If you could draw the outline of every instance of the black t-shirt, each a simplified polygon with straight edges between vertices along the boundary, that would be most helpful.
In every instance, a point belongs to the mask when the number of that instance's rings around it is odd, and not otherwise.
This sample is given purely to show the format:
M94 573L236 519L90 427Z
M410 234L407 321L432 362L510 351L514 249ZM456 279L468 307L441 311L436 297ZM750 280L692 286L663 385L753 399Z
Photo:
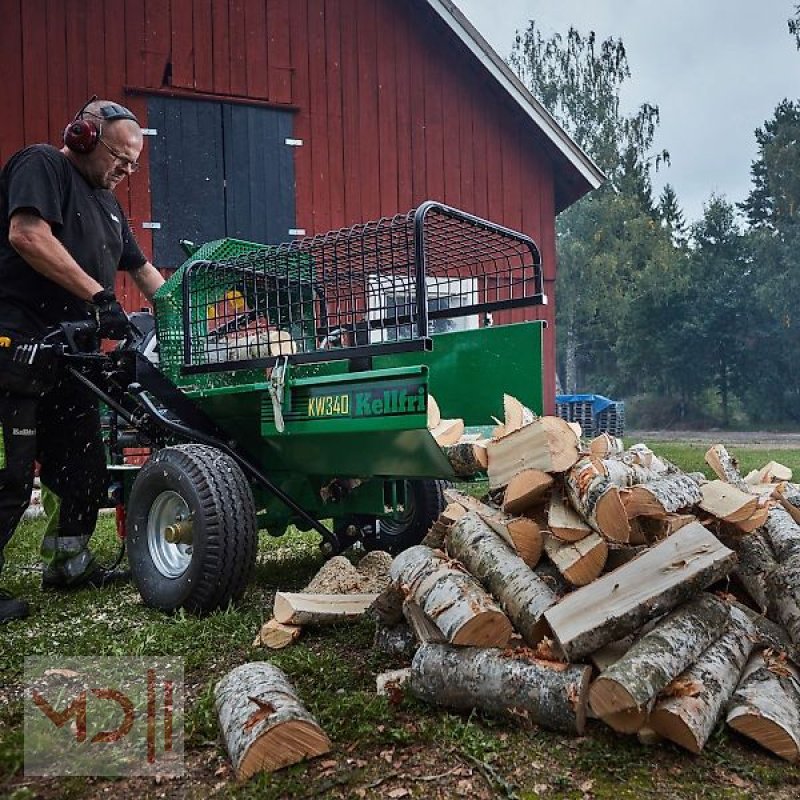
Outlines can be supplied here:
M86 319L90 312L89 305L34 270L8 243L10 220L15 211L26 210L37 214L50 224L55 236L83 269L105 288L113 290L117 270L136 270L147 262L130 229L118 201L110 191L91 187L66 156L54 147L39 144L28 147L13 155L0 173L0 331L34 337L62 321Z

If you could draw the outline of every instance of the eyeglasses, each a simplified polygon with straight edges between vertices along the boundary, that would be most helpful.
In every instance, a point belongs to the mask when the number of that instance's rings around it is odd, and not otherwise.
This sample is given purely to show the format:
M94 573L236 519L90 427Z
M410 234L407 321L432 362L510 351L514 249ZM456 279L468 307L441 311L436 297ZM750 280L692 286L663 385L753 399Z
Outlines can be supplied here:
M131 160L116 151L101 137L98 140L111 154L121 165L132 173L137 171L139 169L140 165L138 161Z

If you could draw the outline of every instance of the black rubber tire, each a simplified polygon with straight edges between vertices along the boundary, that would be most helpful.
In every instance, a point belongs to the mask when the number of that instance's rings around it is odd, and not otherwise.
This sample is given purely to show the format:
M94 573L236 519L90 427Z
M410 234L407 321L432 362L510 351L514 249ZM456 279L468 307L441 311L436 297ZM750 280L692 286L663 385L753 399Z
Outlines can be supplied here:
M258 541L258 531L252 491L240 467L228 456L216 449L205 445L188 444L161 449L142 467L134 482L127 505L127 542L129 563L134 581L145 603L152 607L169 612L182 608L194 614L205 614L225 607L242 596L254 568ZM165 492L175 492L186 503L193 521L192 548L189 564L181 575L168 576L156 566L148 539L148 519L155 500Z
M411 480L406 482L408 503L405 516L400 521L389 518L379 518L375 536L365 537L363 541L366 550L384 550L395 555L421 542L424 537L446 506L446 502L443 494L445 488L450 486L449 482L441 480Z

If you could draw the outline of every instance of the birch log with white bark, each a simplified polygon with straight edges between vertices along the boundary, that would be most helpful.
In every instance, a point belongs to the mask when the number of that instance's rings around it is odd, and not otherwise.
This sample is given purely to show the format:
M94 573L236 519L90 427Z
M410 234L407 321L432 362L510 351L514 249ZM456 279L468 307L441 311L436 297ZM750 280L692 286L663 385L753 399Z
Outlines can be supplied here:
M695 663L673 681L656 704L649 717L649 726L662 736L694 753L700 753L736 688L753 647L755 637L753 627L748 617L736 608L731 607L729 624L721 637L703 652Z
M768 616L784 627L795 645L800 645L800 558L793 558L788 561L780 564L766 578L768 610Z
M749 487L743 479L740 472L737 460L731 456L723 444L715 444L705 453L705 460L720 480L727 482L744 492L749 492Z
M417 639L408 625L403 623L394 625L377 624L373 644L375 650L388 655L410 658L417 649L418 643Z
M763 650L757 650L751 656L729 705L726 720L731 727L787 761L795 763L800 761L800 671L792 664L784 661L778 664L766 657Z
M704 594L670 613L650 631L639 638L622 657L595 680L590 690L590 706L600 718L629 709L642 709L677 676L695 661L703 651L715 641L728 623L729 611L725 603L712 595Z
M274 617L279 623L290 625L326 625L349 621L360 618L380 595L376 593L342 594L319 594L276 592L273 610Z
M545 618L563 652L571 661L580 659L602 646L634 632L645 623L675 608L729 573L735 563L735 555L698 522L684 527L671 537L656 545L634 560L603 576L587 586L577 589L545 612Z
M593 531L566 500L561 490L554 490L551 496L547 512L547 525L553 536L564 541L573 542L585 538Z
M418 545L401 552L393 561L390 572L393 585L399 589L431 619L451 644L504 647L512 634L511 623L492 598L483 589L475 578L439 551Z
M444 451L457 477L472 477L481 472L485 472L488 466L487 447L488 439L478 441L460 441L444 447Z
M544 548L548 557L569 583L573 586L583 586L595 580L602 572L608 556L608 546L605 539L598 534L593 533L577 542L564 542L550 535L545 535Z
M770 544L778 562L783 563L800 556L800 527L786 510L780 507L773 507L769 512L766 522L763 527L763 532Z
M214 691L215 707L222 735L238 779L245 779L259 771L270 772L311 757L315 757L330 751L330 740L298 698L294 688L284 673L276 667L266 662L251 662L235 668L217 683Z
M527 721L552 730L581 734L585 728L587 690L592 668L585 665L570 665L533 659L524 654L477 648L455 648L444 645L424 645L418 650L413 659L409 686L412 694L425 701L451 708L466 710L477 708L494 715L509 717L516 722Z
M489 486L493 489L505 486L519 472L525 469L537 469L547 472L555 473L567 471L579 458L579 440L567 422L556 417L541 417L500 439L489 442L487 447Z
M448 553L462 562L473 576L496 598L527 644L534 646L543 638L546 630L542 615L557 599L555 594L545 582L517 555L510 548L478 514L470 512L459 520L452 528L448 537Z
M610 540L627 543L630 537L630 524L620 494L620 489L609 480L600 461L590 458L583 458L573 466L565 476L565 486L567 495L573 507L592 528Z
M679 474L664 476L640 485L633 486L623 500L628 517L645 516L663 518L668 514L692 507L702 499L701 489L689 476Z

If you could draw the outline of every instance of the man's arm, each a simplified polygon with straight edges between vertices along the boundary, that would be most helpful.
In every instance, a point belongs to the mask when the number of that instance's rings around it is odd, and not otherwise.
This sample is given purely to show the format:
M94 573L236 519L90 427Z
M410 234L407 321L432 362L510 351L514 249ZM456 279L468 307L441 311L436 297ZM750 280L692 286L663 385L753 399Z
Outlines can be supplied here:
M61 243L53 234L50 224L37 215L29 212L19 211L11 217L9 232L9 243L33 269L79 298L88 301L104 288L84 271Z
M165 281L163 277L153 265L148 261L139 269L130 271L129 273L140 291L146 296L149 301L152 301L155 293Z

